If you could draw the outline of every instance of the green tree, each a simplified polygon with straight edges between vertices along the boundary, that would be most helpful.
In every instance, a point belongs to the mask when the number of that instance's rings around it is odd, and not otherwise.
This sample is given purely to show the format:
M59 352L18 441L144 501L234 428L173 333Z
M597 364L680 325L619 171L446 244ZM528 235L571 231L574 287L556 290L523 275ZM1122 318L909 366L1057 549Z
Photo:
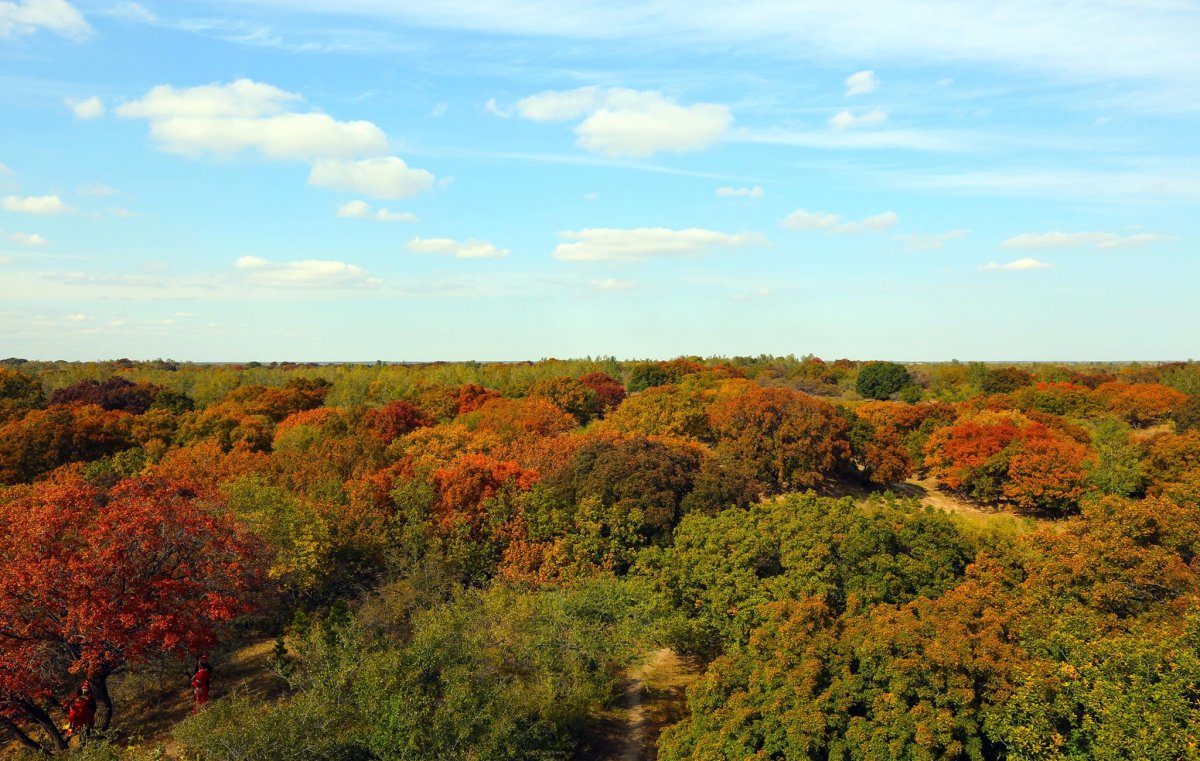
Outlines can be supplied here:
M1088 466L1088 484L1104 494L1126 497L1140 493L1145 487L1147 475L1141 460L1139 448L1132 441L1129 427L1120 420L1109 418L1098 425L1093 443L1097 458Z
M861 397L880 400L889 398L911 383L910 375L904 366L893 362L869 362L859 368L856 384L856 390Z

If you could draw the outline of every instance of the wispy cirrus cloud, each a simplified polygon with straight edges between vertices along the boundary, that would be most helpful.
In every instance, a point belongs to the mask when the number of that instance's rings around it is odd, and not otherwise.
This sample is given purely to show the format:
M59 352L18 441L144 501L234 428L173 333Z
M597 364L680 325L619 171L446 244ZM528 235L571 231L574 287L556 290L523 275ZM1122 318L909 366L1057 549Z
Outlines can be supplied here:
M511 0L447 0L435 4L392 3L379 0L348 0L338 4L338 13L431 28L465 30L505 36L586 40L618 40L655 47L751 47L759 54L844 61L887 61L938 64L951 60L1018 71L1062 81L1122 80L1144 88L1148 84L1195 91L1195 82L1200 80L1200 59L1195 54L1195 40L1200 21L1200 9L1186 3L1132 4L1106 0L1100 3L1044 3L1037 0L1011 0L1000 14L988 0L967 0L939 5L935 15L922 0L897 0L882 6L872 0L816 0L800 4L783 0L753 0L697 6L680 0L587 0L569 5ZM330 6L321 0L248 0L261 7L326 15ZM1176 108L1195 110L1198 104L1176 98ZM1083 40L1088 44L1064 43Z
M698 256L722 249L733 249L769 245L767 238L761 234L748 232L728 233L699 228L671 229L659 228L588 228L577 231L563 231L558 234L564 241L556 246L552 253L553 258L565 261L619 261L630 262L662 257Z
M764 196L764 191L761 186L747 187L727 187L719 187L715 192L718 197L735 198L760 198Z
M1053 248L1088 247L1100 249L1116 249L1140 246L1156 242L1176 240L1175 236L1152 233L1134 233L1125 235L1109 232L1069 232L1054 231L1043 233L1024 233L1002 241L1000 245L1002 248L1031 250Z

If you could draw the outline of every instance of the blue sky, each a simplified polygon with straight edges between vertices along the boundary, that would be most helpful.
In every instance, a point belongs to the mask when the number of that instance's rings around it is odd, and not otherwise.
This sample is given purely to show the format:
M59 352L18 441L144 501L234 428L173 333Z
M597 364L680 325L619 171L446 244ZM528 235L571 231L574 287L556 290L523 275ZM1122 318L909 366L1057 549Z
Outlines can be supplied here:
M439 2L275 0L0 0L0 355L38 358L169 357L196 360L524 359L607 354L622 357L769 353L908 360L1179 359L1197 355L1200 213L1200 3L1174 0L888 2L443 0Z

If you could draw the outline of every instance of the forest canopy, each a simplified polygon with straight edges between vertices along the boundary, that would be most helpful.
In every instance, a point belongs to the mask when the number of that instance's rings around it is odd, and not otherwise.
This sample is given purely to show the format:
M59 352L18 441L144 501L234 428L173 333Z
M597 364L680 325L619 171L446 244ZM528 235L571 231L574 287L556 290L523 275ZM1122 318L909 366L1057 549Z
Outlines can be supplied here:
M513 363L200 365L175 362L0 362L0 741L3 754L55 754L83 759L561 759L618 757L629 737L611 717L629 709L629 684L666 653L684 665L690 687L656 697L674 706L651 734L637 735L664 759L1197 759L1200 705L1200 364L904 364L762 356L625 362L610 358ZM193 701L187 681L202 654L214 662L212 702ZM91 718L65 707L94 700Z

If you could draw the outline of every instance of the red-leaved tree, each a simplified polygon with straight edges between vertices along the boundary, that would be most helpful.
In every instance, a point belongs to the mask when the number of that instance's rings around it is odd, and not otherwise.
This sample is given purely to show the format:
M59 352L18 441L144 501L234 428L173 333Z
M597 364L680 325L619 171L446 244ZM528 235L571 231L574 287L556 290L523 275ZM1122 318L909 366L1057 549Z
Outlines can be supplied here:
M110 675L164 653L180 656L203 651L216 643L225 625L251 609L261 577L263 547L220 507L218 495L187 482L144 479L124 481L107 492L79 480L67 478L9 490L0 501L0 620L0 724L38 744L22 727L38 724L53 748L63 743L52 723L44 721L46 700L86 677L99 703L98 726L106 729L113 715L107 680Z

